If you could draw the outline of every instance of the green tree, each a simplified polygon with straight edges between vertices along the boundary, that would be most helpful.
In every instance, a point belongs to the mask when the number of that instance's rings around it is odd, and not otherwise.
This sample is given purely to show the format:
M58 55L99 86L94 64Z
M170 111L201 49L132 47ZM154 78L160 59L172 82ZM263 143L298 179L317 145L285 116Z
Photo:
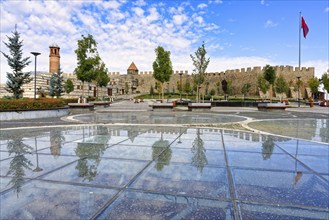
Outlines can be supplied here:
M98 166L101 160L101 156L102 156L106 148L106 144L90 143L78 143L77 147L75 150L76 155L80 158L77 163L77 164L75 168L79 173L77 175L83 179L82 181L88 180L89 182L93 180L97 175L98 171Z
M318 88L320 84L319 79L318 81L317 77L313 77L314 78L310 78L308 81L308 86L310 87L313 97L314 98L316 97L314 97L318 92Z
M199 88L201 84L205 81L205 75L207 67L210 61L210 58L206 59L206 53L207 53L205 48L204 41L201 46L202 47L199 47L195 53L195 55L194 57L191 53L190 57L192 58L193 64L195 68L193 71L194 75L194 81L197 86L196 90L197 92L197 102L201 101L200 100L199 93Z
M273 138L269 136L263 143L262 146L262 152L263 160L271 159L270 158L273 153L274 147L275 146Z
M153 77L161 83L162 95L162 99L164 99L164 95L163 86L164 83L169 81L173 71L172 68L172 63L170 57L170 51L163 50L165 49L159 45L155 50L156 54L156 59L153 63Z
M109 76L107 74L108 71L106 67L105 68L105 63L101 62L96 68L95 70L96 78L95 80L97 89L97 98L98 96L98 88L106 87L108 84L110 80Z
M78 47L75 51L75 52L77 56L77 62L78 60L77 66L74 71L77 76L77 80L78 79L82 81L82 95L84 98L84 82L90 82L96 79L95 69L98 67L100 62L100 58L97 49L97 43L94 39L92 35L89 34L86 38L83 34L81 40L78 40Z
M33 149L32 147L28 145L23 143L23 139L20 137L13 137L13 139L8 142L7 147L9 155L12 159L11 158L9 169L6 175L13 176L8 184L13 186L17 194L18 196L18 194L21 190L22 185L26 182L25 175L25 171L30 170L32 170L33 165L31 161L26 157Z
M200 129L197 129L197 134L192 144L192 148L191 149L193 155L192 158L192 165L196 167L199 172L201 173L203 172L203 168L208 164L208 162L206 154L206 150L204 147L204 142L201 137L200 133Z
M157 171L161 171L164 167L165 165L169 165L172 155L172 151L170 147L168 147L170 144L168 140L164 140L163 138L163 134L161 131L161 139L155 142L152 146L152 159L156 161L155 167Z
M325 90L328 92L329 92L329 71L328 73L324 73L321 78L322 80L323 85Z
M210 95L213 96L217 93L216 92L214 88L213 87L210 91Z
M264 95L266 98L266 93L270 87L269 82L267 80L266 81L262 75L259 75L257 79L257 84L259 89ZM263 98L264 100L264 97Z
M23 85L32 81L32 79L30 76L31 72L23 73L23 69L30 64L30 57L23 58L23 52L22 48L23 46L23 42L20 38L20 35L17 30L16 25L11 37L7 36L9 43L3 42L9 50L9 54L7 54L1 51L1 52L5 57L9 66L12 70L12 74L7 72L7 77L6 88L5 88L8 92L13 93L14 99L18 99L22 97L24 91L22 88Z
M186 81L184 88L184 90L186 93L186 97L187 97L189 93L190 93L192 88L191 89L191 85L189 81Z
M285 93L287 94L289 89L288 84L282 75L281 75L276 79L275 84L275 89L276 93L281 94L281 93ZM280 95L280 101L282 97Z
M153 99L154 94L154 90L153 85L151 85L150 90L150 92L149 92Z
M217 82L216 83L217 95L220 95L220 87L221 83L219 81Z
M247 84L244 84L241 90L242 93L244 98L248 95L249 92L251 87L250 83L245 83Z
M65 92L68 94L72 92L73 90L74 92L74 85L72 80L71 79L67 79L65 82L64 87Z
M221 81L222 89L224 93L224 98L226 101L226 95L228 91L228 83L225 79Z
M233 84L232 80L228 80L227 85L227 91L229 95L233 95L233 85L231 84Z
M125 94L128 94L129 90L129 87L128 82L125 82Z
M58 99L64 92L64 84L63 86L64 81L62 73L60 66L58 67L58 71L57 73L53 73L50 79L49 90L49 95L53 97L56 96Z
M266 65L264 69L263 76L265 80L269 83L270 96L270 100L272 103L272 99L273 87L274 83L276 79L276 75L275 70L272 66L268 65Z

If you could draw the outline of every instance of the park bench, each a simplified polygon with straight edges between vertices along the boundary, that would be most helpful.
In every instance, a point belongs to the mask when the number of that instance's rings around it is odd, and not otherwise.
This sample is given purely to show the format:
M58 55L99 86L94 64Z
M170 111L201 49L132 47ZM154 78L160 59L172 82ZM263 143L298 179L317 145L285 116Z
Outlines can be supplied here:
M93 111L94 109L94 105L95 107L94 103L68 103L68 105L71 111L78 112Z
M258 103L258 110L261 111L284 111L287 107L285 103Z
M100 106L109 107L112 102L108 101L96 101L94 102L90 102L96 106Z
M188 111L209 111L211 108L211 103L188 103Z

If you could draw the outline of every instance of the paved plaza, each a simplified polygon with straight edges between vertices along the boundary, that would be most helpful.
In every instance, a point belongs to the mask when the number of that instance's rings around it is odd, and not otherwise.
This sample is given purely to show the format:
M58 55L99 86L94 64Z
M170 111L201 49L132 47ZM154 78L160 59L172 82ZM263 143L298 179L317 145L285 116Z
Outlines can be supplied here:
M290 108L280 112L261 112L254 108L215 107L209 112L188 112L186 107L178 107L172 112L152 112L148 101L137 103L130 101L114 102L109 108L98 107L94 113L74 114L60 118L39 119L1 122L0 149L0 219L329 219L329 108L315 107Z

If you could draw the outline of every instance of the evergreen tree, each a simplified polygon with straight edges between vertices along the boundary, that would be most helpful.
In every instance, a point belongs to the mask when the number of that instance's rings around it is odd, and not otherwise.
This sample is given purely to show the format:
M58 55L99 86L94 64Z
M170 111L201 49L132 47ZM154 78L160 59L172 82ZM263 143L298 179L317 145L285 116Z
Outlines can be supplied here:
M25 156L33 150L33 148L32 147L28 145L23 143L23 141L21 137L14 137L13 140L8 141L7 147L9 154L12 158L10 162L9 171L8 169L7 175L12 176L12 178L8 184L8 185L12 185L17 193L17 196L21 189L22 185L26 182L25 175L25 171L30 170L32 170L33 165L31 161Z
M23 52L22 50L23 42L20 38L20 35L17 30L15 25L15 31L11 33L14 34L10 37L7 36L9 43L3 42L9 50L10 54L6 54L1 51L7 60L9 67L13 70L12 74L7 72L7 77L8 79L6 83L6 88L5 88L8 92L13 93L15 99L21 98L24 91L22 88L23 85L30 82L32 79L30 76L31 73L23 73L23 69L30 64L30 57L22 58Z
M72 93L70 92L74 91L74 85L71 79L67 79L64 85L64 89L67 94Z
M199 89L200 85L204 82L205 78L206 69L210 61L210 58L206 59L206 53L207 53L205 48L204 41L202 45L202 46L198 48L196 52L195 51L195 56L191 55L189 56L192 58L193 64L195 68L193 71L194 75L194 81L197 86L197 101L199 101Z
M49 95L53 97L56 96L58 99L64 92L64 84L63 86L64 81L62 73L60 66L58 67L58 71L57 73L53 73L50 79L49 91Z
M159 45L155 50L156 54L156 59L153 63L153 77L161 83L162 95L162 99L164 99L164 93L163 89L164 87L163 85L164 83L169 81L173 71L172 68L172 63L170 57L170 51L163 50L165 49Z

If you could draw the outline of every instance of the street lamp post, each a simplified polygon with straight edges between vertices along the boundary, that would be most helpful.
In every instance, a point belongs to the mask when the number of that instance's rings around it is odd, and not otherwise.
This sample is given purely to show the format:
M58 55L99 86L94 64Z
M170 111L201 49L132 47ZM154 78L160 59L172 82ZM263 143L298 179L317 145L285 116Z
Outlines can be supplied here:
M300 78L302 77L298 76L297 75L298 83L298 107L300 107Z
M34 79L34 100L36 100L36 72L37 60L37 56L41 54L42 53L36 52L31 52L31 55L32 53L35 57L35 64Z
M179 73L180 77L180 103L182 103L182 76L183 72L181 72Z

